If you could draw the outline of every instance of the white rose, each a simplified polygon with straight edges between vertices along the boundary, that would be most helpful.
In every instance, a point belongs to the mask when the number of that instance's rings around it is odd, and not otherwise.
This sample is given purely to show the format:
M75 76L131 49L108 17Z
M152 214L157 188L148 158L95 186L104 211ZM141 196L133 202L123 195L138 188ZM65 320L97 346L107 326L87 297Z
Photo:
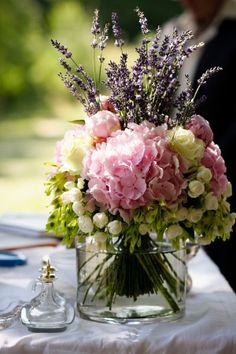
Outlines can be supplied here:
M79 230L84 233L88 233L88 234L92 233L94 226L92 220L89 216L85 215L82 215L78 217L78 222Z
M218 206L218 200L216 196L211 192L210 192L206 195L205 200L205 206L206 210L217 210Z
M185 160L189 167L195 165L200 161L203 156L204 152L204 144L202 140L196 138L192 131L183 128L179 126L172 129L169 134L170 136L170 143L173 149L181 155Z
M203 213L201 209L195 209L193 208L188 211L188 215L187 217L188 221L192 222L193 223L197 223L202 217Z
M99 212L101 213L96 213L93 217L93 221L94 225L100 229L104 228L105 226L108 222L109 221L107 215L106 216L105 212Z
M196 178L200 181L204 183L209 183L212 177L212 174L210 169L205 167L206 166L200 166L198 170Z
M63 144L61 149L62 161L62 166L61 170L66 171L70 171L74 173L80 174L82 170L83 166L83 159L87 153L88 151L92 146L93 141L92 137L88 134L82 134L78 137L70 140Z
M168 239L172 239L176 237L181 235L183 231L182 227L177 224L172 224L174 225L170 225L167 229L165 233Z
M186 219L188 215L188 211L187 208L183 207L182 207L178 209L176 213L176 218L178 221L182 221Z
M188 194L188 195L193 198L197 198L199 196L204 193L205 189L204 184L201 182L197 180L193 180L192 182L191 180L188 186L189 189Z
M122 229L122 225L121 221L115 220L113 221L112 221L107 225L109 233L113 235L117 235L121 233Z

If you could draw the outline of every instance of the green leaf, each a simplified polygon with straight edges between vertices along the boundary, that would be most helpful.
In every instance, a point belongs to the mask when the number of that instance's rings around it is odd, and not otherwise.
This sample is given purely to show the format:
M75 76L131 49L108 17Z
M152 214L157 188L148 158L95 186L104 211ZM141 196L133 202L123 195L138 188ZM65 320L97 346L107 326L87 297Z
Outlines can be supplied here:
M86 122L82 119L78 119L80 120L72 120L68 122L70 123L77 124L81 125L84 125L85 123Z

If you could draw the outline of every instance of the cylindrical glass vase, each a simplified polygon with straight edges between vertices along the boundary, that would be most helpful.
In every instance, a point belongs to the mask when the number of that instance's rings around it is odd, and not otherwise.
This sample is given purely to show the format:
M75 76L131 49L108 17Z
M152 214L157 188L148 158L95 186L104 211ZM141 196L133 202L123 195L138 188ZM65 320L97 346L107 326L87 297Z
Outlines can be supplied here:
M149 322L155 320L176 320L184 315L185 307L186 277L185 248L174 249L169 243L159 243L152 240L151 236L141 236L143 237L141 246L134 248L131 253L129 245L122 243L122 239L113 240L113 242L105 243L98 242L95 237L87 237L85 242L77 242L76 248L77 270L78 287L77 290L77 310L82 318L101 322L122 323L130 323Z

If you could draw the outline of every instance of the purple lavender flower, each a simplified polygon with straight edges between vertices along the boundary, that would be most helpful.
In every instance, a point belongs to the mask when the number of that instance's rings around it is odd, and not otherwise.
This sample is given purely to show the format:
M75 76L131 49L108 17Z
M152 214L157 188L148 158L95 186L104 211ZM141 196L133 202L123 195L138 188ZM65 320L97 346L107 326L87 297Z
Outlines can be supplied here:
M220 67L215 67L211 68L207 70L202 75L197 81L198 85L200 85L200 86L206 83L209 78L216 73L222 70L222 68Z
M99 22L99 10L97 9L95 9L92 23L91 32L92 34L96 36L96 35L101 33L101 30Z
M67 58L71 58L72 57L72 53L68 51L67 47L66 47L59 42L59 41L51 39L51 42L54 47L62 54Z
M115 40L115 44L116 46L121 48L124 44L124 40L122 38L122 32L120 27L117 13L113 12L112 15L111 19L112 21L112 29Z
M62 58L60 58L59 61L59 63L63 66L65 70L70 71L72 70L71 66L66 62L67 61Z
M137 7L135 10L135 12L136 12L138 16L142 34L146 35L147 34L150 32L148 28L147 21L147 19L142 11Z
M109 24L105 24L105 25L100 37L100 42L98 43L98 47L102 50L104 50L107 44L108 38Z
M170 127L180 124L184 126L189 120L195 109L195 99L199 89L210 76L222 69L217 67L207 70L198 81L199 86L194 94L189 77L186 78L187 88L178 94L180 84L178 76L185 59L204 44L200 43L192 46L187 43L193 36L191 30L180 33L174 28L172 35L162 37L161 29L157 28L156 32L152 39L147 35L149 31L146 18L143 12L136 8L136 12L138 16L142 35L140 45L136 48L137 58L131 69L127 68L128 55L124 53L122 48L124 44L117 14L112 12L112 29L115 40L115 45L121 48L121 54L119 62L110 61L105 69L107 78L104 82L105 88L110 90L110 100L115 110L121 117L123 129L131 122L139 123L146 119L158 126L165 122ZM77 65L68 49L59 42L52 40L53 45L65 58L60 59L60 63L67 73L59 75L70 92L84 105L86 113L90 115L95 113L100 109L96 79L96 66L94 66L94 80L89 76L81 65ZM100 82L101 70L105 57L103 53L108 40L108 24L102 31L99 22L99 12L95 9L91 31L94 37L91 46L100 49L98 57L99 63L99 69L98 82ZM68 63L68 57L76 67L71 67Z

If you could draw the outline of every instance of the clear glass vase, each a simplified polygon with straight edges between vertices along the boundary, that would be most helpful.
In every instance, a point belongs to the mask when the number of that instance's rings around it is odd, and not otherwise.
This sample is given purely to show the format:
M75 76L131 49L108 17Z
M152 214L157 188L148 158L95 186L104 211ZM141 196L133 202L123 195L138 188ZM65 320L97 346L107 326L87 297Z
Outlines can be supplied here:
M156 242L149 236L142 236L142 244L130 251L130 246L123 242L122 237L118 239L113 239L110 243L99 242L93 237L87 237L85 242L77 242L76 247L77 271L78 286L77 291L77 310L82 318L101 322L122 323L132 323L149 322L155 320L176 320L184 315L185 308L186 276L185 249L182 247L178 249L174 249L169 243L160 242Z

